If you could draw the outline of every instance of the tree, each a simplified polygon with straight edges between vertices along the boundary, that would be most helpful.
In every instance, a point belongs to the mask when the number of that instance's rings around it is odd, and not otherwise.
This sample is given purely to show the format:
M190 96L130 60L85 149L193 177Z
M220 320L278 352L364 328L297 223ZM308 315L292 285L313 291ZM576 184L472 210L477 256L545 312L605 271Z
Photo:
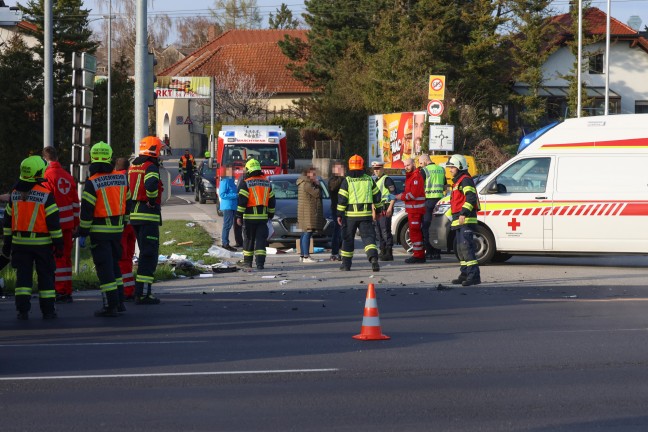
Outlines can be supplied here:
M207 18L205 17L197 16L195 17L191 17L181 18L176 21L176 27L179 37L178 42L181 48L190 49L197 49L210 41L210 30L211 28L215 37L223 32L221 27L212 19Z
M130 62L123 54L114 65L112 69L111 100L111 144L115 157L128 157L133 151L134 121L134 101L135 85L133 80L129 77ZM95 97L93 111L93 142L103 141L108 142L107 133L107 81L102 81L95 86Z
M240 29L256 29L261 27L262 20L256 0L215 0L215 9L209 9L213 17L223 30Z
M293 17L293 13L292 12L285 3L282 3L280 9L276 9L276 13L274 16L271 12L269 15L269 27L272 29L294 29L298 28L300 23L298 19Z
M37 153L42 147L42 69L34 62L32 53L19 35L14 35L0 51L0 80L3 84L3 90L0 94L0 152L2 156L2 169L0 173L0 190L6 192L11 185L18 179L20 162L32 152ZM40 94L40 100L34 96Z
M52 13L53 25L53 44L54 50L53 83L54 145L58 147L64 164L70 149L69 143L71 138L72 123L71 72L71 60L73 52L86 52L92 54L96 51L97 43L92 38L92 33L88 21L88 10L82 8L83 4L82 0L60 0L54 3ZM38 39L38 44L30 50L37 56L35 62L43 71L44 44L44 0L29 0L25 6L20 6L24 20L36 25L38 30L31 35ZM43 93L34 95L42 107L44 98Z

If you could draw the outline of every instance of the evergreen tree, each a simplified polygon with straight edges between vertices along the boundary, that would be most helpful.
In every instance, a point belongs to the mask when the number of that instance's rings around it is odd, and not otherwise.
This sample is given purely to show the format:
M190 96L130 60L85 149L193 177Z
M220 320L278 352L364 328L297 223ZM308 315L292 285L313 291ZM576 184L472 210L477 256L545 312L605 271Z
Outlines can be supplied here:
M2 170L0 174L0 191L6 192L13 183L18 179L20 162L32 152L38 154L42 146L42 104L35 98L34 94L42 93L42 88L39 84L39 78L42 74L42 70L35 65L32 55L22 38L18 35L14 35L0 51L0 80L3 84L3 90L0 94L0 154L2 154Z
M69 154L71 147L72 115L71 78L72 72L71 61L73 52L94 54L97 44L92 38L92 32L88 23L88 10L83 8L83 0L59 0L53 4L52 18L53 22L53 36L54 78L53 85L54 143L62 157L62 164L69 162ZM41 71L43 70L44 42L44 0L29 0L25 6L20 6L24 20L36 25L38 30L32 34L39 42L32 50L37 56L35 62ZM33 95L43 107L44 94Z
M114 65L111 71L112 82L111 89L112 94L111 101L111 144L115 157L127 157L133 153L134 119L134 99L135 85L128 73L131 67L130 61L123 54ZM93 113L93 131L92 142L107 141L107 81L102 81L96 85Z
M292 12L285 3L282 3L280 9L276 9L276 13L274 16L271 12L269 15L269 27L272 29L295 29L299 27L299 20L293 17L293 13Z

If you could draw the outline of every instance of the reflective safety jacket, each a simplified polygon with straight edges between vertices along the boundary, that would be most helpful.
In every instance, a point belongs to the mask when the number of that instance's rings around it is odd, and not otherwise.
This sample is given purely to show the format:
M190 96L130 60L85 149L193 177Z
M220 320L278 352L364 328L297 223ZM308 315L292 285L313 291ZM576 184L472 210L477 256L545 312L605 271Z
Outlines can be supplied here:
M196 167L195 162L193 155L189 154L188 156L184 155L181 156L179 162L179 168L180 168L184 171L188 170L192 170Z
M28 184L21 181L11 193L10 202L6 205L3 230L5 244L32 246L45 245L63 242L62 232L59 221L59 213L53 193L47 188L37 183Z
M384 174L380 177L375 179L376 186L377 186L381 194L381 202L384 204L389 202L388 195L391 194L396 194L396 190L394 181L390 177Z
M274 218L275 206L275 198L270 181L259 171L254 171L239 184L238 195L237 218L242 218L247 221L266 221Z
M61 230L72 230L79 225L79 217L80 205L76 182L72 176L63 168L59 162L53 161L49 162L46 170L44 176L47 181L47 186L53 193L59 211Z
M372 204L378 212L383 209L383 204L381 200L381 193L373 179L361 170L352 170L342 183L338 195L338 199L337 212L338 216L363 220L372 220Z
M402 197L405 204L405 209L408 214L424 214L426 210L425 205L426 195L425 197L424 181L420 171L415 169L410 172L406 172L406 176L403 194Z
M425 195L427 199L436 199L444 197L444 187L446 183L445 169L438 165L431 163L426 166L421 168L421 174L423 175L425 183Z
M121 234L124 224L124 217L126 213L126 204L129 192L127 179L125 175L114 171L109 172L98 172L92 175L86 180L82 197L79 236L85 236L90 233Z
M451 206L450 210L452 214L452 219L451 228L455 228L459 227L458 216L465 216L465 224L477 224L477 212L479 209L479 202L474 182L470 176L466 171L460 171L453 180L453 187L450 202Z
M128 179L130 195L130 199L128 204L129 216L129 222L133 225L139 225L149 223L156 223L161 225L161 202L163 187L159 173L159 169L156 159L144 156L140 156L133 161L128 171Z

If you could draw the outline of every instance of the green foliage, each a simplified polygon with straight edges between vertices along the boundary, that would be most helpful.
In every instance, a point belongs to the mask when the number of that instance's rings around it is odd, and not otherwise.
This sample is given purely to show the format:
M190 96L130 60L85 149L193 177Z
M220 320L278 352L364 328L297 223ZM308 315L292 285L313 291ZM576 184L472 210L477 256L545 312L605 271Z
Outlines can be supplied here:
M280 9L276 9L276 14L269 13L269 28L274 29L295 29L299 27L299 20L293 17L293 13L292 12L285 3L282 3Z
M32 55L20 37L17 35L7 41L4 50L0 50L0 80L3 84L3 89L0 93L0 154L2 154L2 169L0 173L0 191L7 192L11 185L18 179L20 162L32 152L37 153L42 149L42 104L33 95L42 91L41 83L42 71L33 61Z
M219 26L225 31L233 29L251 29L260 28L262 20L256 0L215 0L215 9L210 9L212 16Z
M134 120L134 96L135 88L134 81L129 78L128 71L131 66L129 60L122 55L119 60L113 65L111 72L112 77L111 94L111 145L113 149L113 158L130 156L133 152ZM107 81L102 81L95 86L95 95L93 111L93 142L104 141L108 142L107 135Z

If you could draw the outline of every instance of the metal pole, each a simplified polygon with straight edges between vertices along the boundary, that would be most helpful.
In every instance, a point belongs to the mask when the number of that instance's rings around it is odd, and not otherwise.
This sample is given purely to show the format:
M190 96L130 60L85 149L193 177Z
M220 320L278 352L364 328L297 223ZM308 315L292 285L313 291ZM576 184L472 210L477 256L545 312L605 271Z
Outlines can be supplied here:
M53 16L53 0L44 0L44 80L44 91L43 124L44 128L43 133L43 147L52 146L54 141L53 138Z
M109 145L112 145L111 140L111 96L112 92L111 89L112 79L111 75L112 59L112 16L112 0L109 0L109 10L108 33L108 72L107 95L107 141Z
M210 76L211 96L211 102L210 125L210 167L213 166L213 160L215 156L216 148L214 137L215 137L214 133L215 111L215 78Z
M611 0L607 0L607 6L606 29L606 39L605 62L605 98L604 115L608 116L609 112L609 78L610 80L609 71L610 48L610 44L611 8Z
M578 0L578 7L579 8L578 15L578 45L577 53L578 57L577 62L577 116L579 119L581 116L581 107L582 89L581 80L582 58L582 0Z
M135 121L134 144L134 153L138 154L139 149L138 144L141 139L148 135L148 109L145 95L146 87L146 68L145 63L148 55L147 46L147 5L146 0L136 0L136 35L135 58Z

